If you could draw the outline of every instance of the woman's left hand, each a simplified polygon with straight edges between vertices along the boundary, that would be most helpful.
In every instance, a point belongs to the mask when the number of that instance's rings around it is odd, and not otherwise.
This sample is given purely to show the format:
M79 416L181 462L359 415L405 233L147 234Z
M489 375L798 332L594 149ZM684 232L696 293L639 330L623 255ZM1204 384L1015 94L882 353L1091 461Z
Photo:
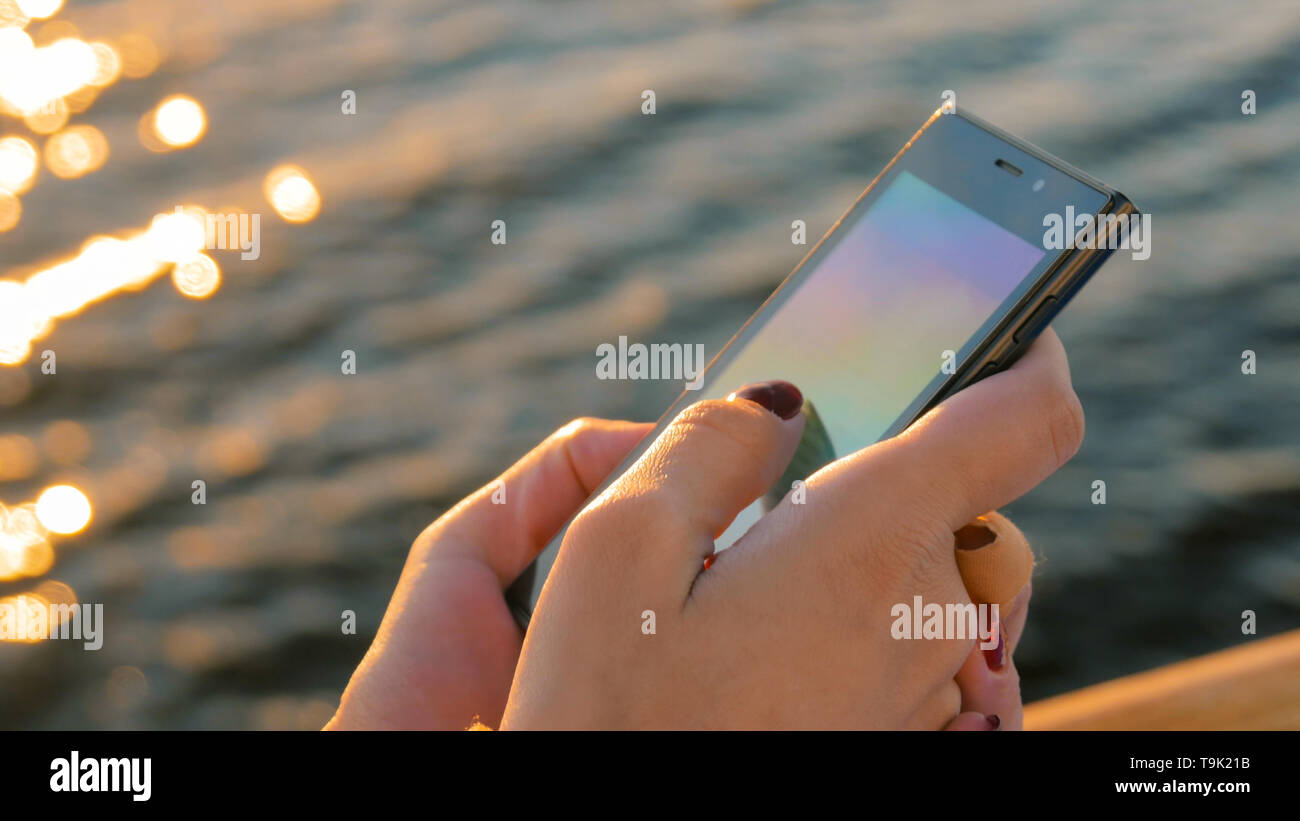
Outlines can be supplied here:
M558 430L492 483L472 494L428 527L415 541L376 637L343 694L340 707L325 729L466 729L476 718L494 728L501 721L521 648L522 634L505 602L504 591L630 451L653 428L653 424L580 418ZM504 504L493 504L493 494L504 489Z

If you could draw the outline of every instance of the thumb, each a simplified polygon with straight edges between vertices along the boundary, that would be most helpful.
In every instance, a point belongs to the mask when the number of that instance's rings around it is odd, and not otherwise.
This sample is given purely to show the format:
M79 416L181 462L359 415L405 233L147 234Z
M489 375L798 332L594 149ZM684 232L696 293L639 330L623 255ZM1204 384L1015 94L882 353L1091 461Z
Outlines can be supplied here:
M542 442L497 479L468 497L431 526L422 539L436 542L445 555L459 554L490 567L504 588L513 582L561 527L646 434L653 428L653 424L586 418L571 421Z
M714 541L741 511L773 487L790 461L804 428L803 397L795 386L782 380L749 384L721 400L706 400L690 405L674 418L647 451L583 515L585 528L601 528L603 520L618 533L626 533L631 525L647 541L657 544L656 549L636 558L638 563L649 562L674 574L686 567L692 580L699 571L700 563L714 551Z

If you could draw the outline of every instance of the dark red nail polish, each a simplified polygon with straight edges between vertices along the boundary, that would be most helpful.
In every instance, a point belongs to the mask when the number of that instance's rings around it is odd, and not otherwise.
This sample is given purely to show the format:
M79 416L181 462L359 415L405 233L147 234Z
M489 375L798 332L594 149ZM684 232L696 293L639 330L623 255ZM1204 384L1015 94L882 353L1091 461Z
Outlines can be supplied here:
M1000 726L1000 718L996 715L988 715L986 719L989 725L989 730L998 730Z
M789 420L799 413L804 400L799 389L792 384L782 380L771 380L747 385L734 392L729 398L747 399L756 403L785 420Z
M1005 666L1005 631L999 623L999 634L997 643L994 648L983 650L986 661L991 671L998 672Z
M704 559L703 566L703 570L708 570L713 564L716 558L717 554L716 553L708 556Z

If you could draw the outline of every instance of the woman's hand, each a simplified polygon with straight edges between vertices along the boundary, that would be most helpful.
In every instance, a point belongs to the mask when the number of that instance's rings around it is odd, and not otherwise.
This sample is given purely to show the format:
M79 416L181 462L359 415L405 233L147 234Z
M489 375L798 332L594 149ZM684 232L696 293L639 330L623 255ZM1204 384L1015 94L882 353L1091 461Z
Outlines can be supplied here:
M552 435L495 481L470 496L427 528L414 543L377 636L344 692L339 710L325 729L465 729L475 718L496 727L503 713L523 638L504 600L503 592L653 425L580 418ZM493 493L504 488L505 504L492 504Z
M972 640L899 640L891 637L892 606L915 601L960 606L970 601L956 565L953 534L981 514L1010 502L1041 482L1074 454L1082 440L1083 422L1060 341L1048 330L1017 365L946 400L903 434L832 463L807 480L804 505L787 498L704 570L718 536L738 513L777 480L797 444L804 419L768 399L766 407L745 398L700 402L683 411L635 464L584 511L570 528L533 617L507 705L503 728L939 728L964 708L958 673L973 688L963 718L969 726L971 708L987 715L1019 694L1013 667L994 670ZM1028 593L1012 608L1018 637ZM968 669L977 661L987 666L989 677Z

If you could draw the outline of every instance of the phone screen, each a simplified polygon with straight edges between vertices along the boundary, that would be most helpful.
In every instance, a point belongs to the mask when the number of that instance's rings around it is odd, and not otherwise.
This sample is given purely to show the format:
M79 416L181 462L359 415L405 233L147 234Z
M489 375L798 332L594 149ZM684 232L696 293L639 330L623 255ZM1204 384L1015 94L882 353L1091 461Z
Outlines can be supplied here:
M965 116L935 116L707 369L697 386L679 398L661 424L692 401L723 397L747 383L781 378L795 384L804 395L805 430L789 467L772 488L739 516L717 541L718 550L730 546L799 481L832 461L896 434L965 373L963 367L999 334L1018 304L1047 279L1063 252L1046 248L1043 228L1047 214L1098 214L1105 208L1111 195L1050 158L1032 152ZM561 532L506 594L522 623L526 623L563 538ZM640 448L615 474L621 474L640 454Z
M1004 228L905 170L896 176L854 224L841 227L842 238L729 362L713 374L698 398L718 398L747 383L787 377L803 391L808 422L795 462L804 473L879 441L941 371L946 357L951 364L982 325L1048 253ZM745 511L719 540L719 548L732 544L789 488L777 489Z

